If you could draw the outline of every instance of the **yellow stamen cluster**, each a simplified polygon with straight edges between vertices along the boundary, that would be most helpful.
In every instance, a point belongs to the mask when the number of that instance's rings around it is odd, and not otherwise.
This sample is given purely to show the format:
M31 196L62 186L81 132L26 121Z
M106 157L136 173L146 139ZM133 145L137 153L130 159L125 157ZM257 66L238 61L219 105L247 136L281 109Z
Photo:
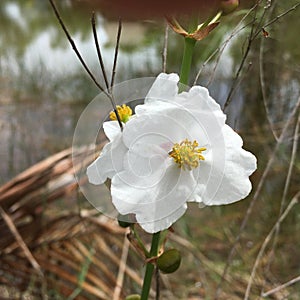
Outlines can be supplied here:
M186 139L180 143L175 143L172 149L169 153L169 154L179 166L181 168L184 170L188 169L189 170L193 169L198 167L200 159L201 160L205 160L204 156L201 153L207 149L204 147L198 148L199 145L197 141L192 142L187 139Z
M128 118L132 115L132 111L130 107L124 104L121 106L118 105L116 106L118 114L120 118L121 122L125 123L130 119ZM111 121L117 120L117 117L115 112L113 111L111 111L109 116Z

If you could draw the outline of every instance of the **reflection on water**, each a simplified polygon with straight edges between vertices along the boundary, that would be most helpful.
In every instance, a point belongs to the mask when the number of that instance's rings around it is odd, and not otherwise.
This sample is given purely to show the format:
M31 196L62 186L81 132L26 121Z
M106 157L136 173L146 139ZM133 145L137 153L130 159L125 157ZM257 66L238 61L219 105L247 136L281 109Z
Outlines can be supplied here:
M74 123L77 119L71 107L58 104L51 105L43 104L26 103L21 105L7 105L1 109L1 152L0 152L2 164L1 165L1 181L9 179L6 176L10 174L15 174L36 162L46 157L50 153L54 153L61 149L69 147L74 127Z
M7 181L22 170L48 155L71 145L73 132L79 115L85 105L97 95L98 91L86 74L67 41L47 1L33 0L1 0L0 5L0 102L1 108L0 112L1 156L0 183ZM257 112L252 103L261 98L259 75L261 66L265 86L265 101L269 110L269 118L274 126L281 128L296 100L299 93L299 52L294 50L299 48L299 41L292 38L295 27L291 27L287 19L269 29L271 38L265 40L262 49L258 41L251 54L252 70L247 73L234 95L229 111L228 122L237 128L242 129L251 111L263 118L261 111ZM161 71L161 53L163 42L164 23L149 22L132 23L124 24L117 73L116 82L142 76L155 76ZM199 81L203 85L210 83L209 77L213 79L209 86L211 94L223 105L231 87L233 75L238 67L243 53L247 29L233 40L220 58L216 57L218 64L216 70L214 62L206 63ZM97 78L101 78L99 64L97 58L90 26L90 13L78 8L72 1L57 1L63 18L84 58ZM217 46L228 37L233 27L241 17L237 16L225 19L212 35L197 45L193 72L194 76L199 68ZM97 28L102 47L104 59L109 76L112 65L117 26L116 22L108 21L97 14ZM167 72L179 72L182 52L182 40L170 32ZM274 15L290 6L290 0L274 11ZM291 25L299 16L295 11L290 18ZM282 25L290 30L287 35ZM284 63L280 63L278 57L283 58Z
M13 1L2 0L0 4L0 50L1 56L0 69L1 141L0 153L2 162L0 170L0 183L7 181L22 170L48 155L71 145L73 132L79 116L85 104L93 99L97 95L98 91L86 74L68 43L51 10L47 1L29 1L25 0ZM160 67L160 59L157 55L155 44L143 46L128 51L135 40L142 41L145 28L140 26L133 26L129 24L124 30L121 50L119 55L117 81L131 78L132 74L150 74L157 73ZM79 50L93 73L100 78L100 71L93 40L90 23L90 15L73 7L69 1L60 1L59 6L63 17ZM117 26L115 23L106 23L99 14L97 20L97 31L102 47L103 56L109 77L113 62L114 44ZM139 33L136 39L132 36Z

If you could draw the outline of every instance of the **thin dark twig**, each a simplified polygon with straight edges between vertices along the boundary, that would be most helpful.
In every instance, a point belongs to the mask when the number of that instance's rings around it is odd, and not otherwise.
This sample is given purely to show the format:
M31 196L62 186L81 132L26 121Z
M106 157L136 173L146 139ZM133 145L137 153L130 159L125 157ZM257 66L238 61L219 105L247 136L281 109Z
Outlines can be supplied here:
M277 286L277 287L262 294L262 297L265 297L270 296L270 295L280 291L281 290L290 286L291 285L300 281L300 275L287 282L279 286Z
M267 246L271 239L276 229L282 222L286 217L293 207L298 203L298 199L300 195L300 191L298 191L298 193L294 196L285 210L270 231L266 237L260 248L259 252L257 256L249 278L247 288L244 296L244 300L248 300L250 295L251 288L253 284L254 276L255 278L256 271Z
M99 44L97 35L96 26L95 14L93 11L91 21L93 32L94 39L97 52L97 54L99 61L102 73L105 83L107 89L109 89L109 85L105 68L101 51Z
M261 28L264 28L272 24L280 18L281 18L297 8L300 4L300 3L297 3L296 5L284 12L269 22L265 24L262 27L262 21L265 16L266 12L266 9L264 12L262 16L261 16L257 26L256 27L256 31L254 31L254 22L253 24L250 35L249 35L247 47L244 55L241 62L238 70L234 79L234 83L228 95L224 105L224 109L225 111L231 101L231 99L233 95L236 88L236 79L239 77L242 70L244 66L244 64L249 53L253 42L261 32ZM259 7L257 4L255 11L254 20L255 22L257 11ZM261 1L257 2L260 3Z
M227 43L224 43L220 52L216 60L216 62L211 75L206 85L207 89L212 82L215 74L215 72L216 70L220 61L221 57L221 56L227 45ZM250 24L252 23L251 32L250 37L252 34L255 20L256 16L257 10L258 9L255 9L255 15L252 22ZM238 86L241 81L241 79L238 83L232 86L232 90L231 91L233 95L234 93L234 92ZM257 8L258 6L258 2L256 7ZM239 77L237 76L235 79L236 79ZM246 15L245 17L242 19L245 19ZM249 66L250 68L250 63Z
M264 29L269 26L276 22L277 21L281 18L285 16L291 12L297 9L300 4L300 2L299 2L292 7L282 13L274 18L270 21L261 26L257 26L257 30L254 35L254 38L261 34L262 27ZM274 7L274 2L273 5Z
M288 189L290 182L292 171L297 151L298 141L298 133L300 121L300 117L299 115L295 130L291 156L289 167L286 179L283 193L281 203L279 214L279 218L282 215L287 195ZM261 90L262 90L263 101L266 111L268 120L270 121L269 110L266 101L265 81L264 74L263 62L264 40L266 39L262 39L260 49L260 58L259 62L260 72ZM267 262L265 269L265 273L269 272L272 263L274 259L275 249L277 245L280 228L280 224L278 223L274 236L272 245L268 255ZM272 132L276 140L278 139L276 132L275 133L271 125L270 127ZM262 294L266 283L266 279L265 278L261 288ZM270 13L272 14L275 6L273 2L273 8Z
M96 28L95 14L93 12L91 20L92 24L93 34L95 42L97 53L101 69L105 82L107 89L110 93L110 98L113 108L114 112L115 112L118 123L121 129L122 130L123 130L123 126L117 109L112 92L112 85L110 88L108 81L104 64L102 56L101 51L98 40Z
M250 34L249 34L247 46L244 54L239 67L233 81L234 82L229 92L226 100L224 106L224 112L227 109L232 99L232 97L236 89L236 87L238 83L237 79L240 77L240 74L243 68L251 48L252 44L253 41L255 37L254 32L255 22L257 13L259 6L257 5L254 11L253 21L253 25L252 25Z
M268 22L263 25L262 26L262 21L266 14L266 8L264 11L263 15L262 15L258 24L256 27L256 31L255 33L252 31L254 27L253 26L251 32L250 36L252 36L252 37L251 41L249 38L249 42L252 43L253 40L257 38L261 33L261 30L269 26L277 21L281 18L285 16L291 12L297 9L297 8L300 4L300 2L298 2L298 3L289 9L277 16L275 18ZM226 102L229 98L229 103L230 101L229 97L228 95ZM242 61L240 66L242 66L242 65L244 62ZM230 98L232 97L232 93L231 92ZM249 47L249 43L247 49L247 51ZM244 55L244 58L246 58L246 55ZM274 4L273 2L273 6L274 8ZM227 104L226 106L228 106ZM257 10L256 11L257 13ZM224 108L225 110L225 107Z
M168 24L166 24L164 38L164 42L162 54L162 70L165 74L166 73L167 57L168 41L168 33L169 31Z
M275 17L275 18L271 20L267 23L263 25L263 28L265 28L269 26L277 21L281 18L297 8L300 4L300 2L299 2L292 7L281 14Z
M296 156L298 152L299 129L300 125L300 114L299 114L297 123L295 129L293 140L293 142L291 156L290 162L287 174L286 182L284 188L280 209L279 215L281 215L283 212L286 201L288 191L290 184L292 172L293 168L295 165Z
M115 102L111 94L108 92L99 84L94 76L89 69L82 57L76 46L76 45L68 31L61 17L55 4L53 0L49 0L50 3L53 9L54 13L67 37L68 40L76 54L82 65L93 81L100 90L108 97L111 102L112 106L117 118L117 120L121 130L123 130L123 126L118 113Z
M239 78L236 78L236 82L235 83L232 87L232 95L234 94L244 79L251 69L253 65L251 61L248 64L247 69L243 72L244 73L240 75ZM225 111L225 108L224 109Z
M220 56L232 38L235 36L245 28L249 26L248 25L253 23L252 21L248 24L244 24L244 22L246 19L251 13L251 12L255 10L258 5L258 3L256 3L245 15L236 26L228 38L210 55L202 65L197 74L194 81L193 85L196 85L199 78L204 68L211 59L219 52L220 52L219 55Z
M278 219L282 216L284 209L288 191L290 185L293 168L295 164L296 156L298 148L299 129L300 125L300 113L298 116L298 120L295 128L293 142L291 156L288 170L285 182L284 189L281 201L279 214ZM277 245L280 231L280 222L278 222L276 228L274 235L273 242L271 246L270 252L268 256L267 263L266 268L265 266L266 271L269 271L275 256L275 249ZM265 284L265 280L262 286L262 294Z
M118 30L114 56L114 61L112 70L111 81L109 90L111 95L112 102L114 103L113 88L115 77L116 71L117 61L119 50L120 44L120 40L122 29L122 23L121 19L119 19ZM123 126L119 115L115 104L114 107L114 111L116 115L121 130L123 130Z
M259 56L259 73L261 90L263 103L265 108L267 120L268 120L270 125L271 125L270 114L269 109L267 103L267 99L265 81L265 71L263 65L263 58L264 52L265 38L262 38L260 43ZM276 140L278 140L278 136L275 130L274 130L272 126L270 126L272 133ZM275 5L273 5L273 7L270 12L269 15L271 15L272 14L275 7ZM270 17L266 18L269 19L269 18Z
M210 55L202 64L195 78L193 85L196 85L199 78L203 70L206 66L212 59L214 57L219 53L218 57L219 56L222 56L221 55L232 38L235 36L250 24L246 24L240 28L238 28L240 24L238 24L227 39L217 48L213 51ZM252 24L252 21L251 22Z
M116 71L117 61L119 49L120 44L120 40L122 28L122 22L120 18L119 20L118 31L117 35L117 39L115 48L114 61L113 66L111 79L111 83L110 87L112 88L114 84L115 77Z
M269 4L267 1L267 5L264 8L263 12L260 18L259 17L259 22L257 23L256 28L257 29L255 34L254 37L255 38L256 38L258 33L260 33L263 27L262 25L263 21L266 16L268 10L272 5L272 9L271 10L272 12L275 6L276 0L273 0L273 2L270 1Z
M82 65L91 78L98 88L108 96L108 94L105 90L98 82L94 76L89 69L82 57L76 46L63 21L53 0L49 0L50 3L52 7L56 17L58 20L62 28L66 35L68 40L76 54Z

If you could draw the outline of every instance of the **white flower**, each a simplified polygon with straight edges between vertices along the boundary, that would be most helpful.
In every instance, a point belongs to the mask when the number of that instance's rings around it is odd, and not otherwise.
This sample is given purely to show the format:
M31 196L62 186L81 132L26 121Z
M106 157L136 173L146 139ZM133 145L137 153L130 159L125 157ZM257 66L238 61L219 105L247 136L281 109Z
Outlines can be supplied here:
M88 167L87 173L90 182L94 184L102 184L107 178L111 178L111 193L113 203L118 211L123 215L131 213L135 214L137 222L148 232L153 233L167 228L183 215L187 207L187 202L194 201L208 205L217 205L228 204L245 198L251 190L251 183L248 177L256 170L256 159L254 155L242 149L242 138L225 123L226 117L215 100L210 97L207 89L199 86L194 86L187 92L178 93L178 76L174 74L160 74L155 81L148 94L143 105L137 106L135 110L136 114L127 121L122 133L116 121L105 122L103 126L105 133L110 141L104 148L98 159Z

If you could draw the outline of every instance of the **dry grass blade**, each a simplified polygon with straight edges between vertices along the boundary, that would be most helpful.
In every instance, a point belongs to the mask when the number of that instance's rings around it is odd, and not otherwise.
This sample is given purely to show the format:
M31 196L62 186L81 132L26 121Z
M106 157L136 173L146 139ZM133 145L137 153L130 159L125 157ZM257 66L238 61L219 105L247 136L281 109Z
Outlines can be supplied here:
M252 199L247 209L246 213L240 226L239 232L234 241L228 256L226 264L224 268L222 277L216 292L215 299L216 300L218 299L218 295L221 289L221 286L230 266L236 251L236 247L247 224L250 216L257 201L264 185L267 177L275 160L276 155L279 148L285 140L287 132L300 106L300 99L299 97L297 103L285 124L280 136L269 159L260 179Z
M10 217L4 210L0 205L0 213L4 221L5 221L11 232L15 238L18 244L23 251L26 257L34 269L38 272L40 276L43 276L43 274L40 266L34 257L24 241L18 231L15 225Z
M271 295L281 290L290 286L291 285L296 283L300 281L300 276L299 276L295 278L294 278L283 284L271 290L269 290L269 291L262 294L262 297L266 297Z
M113 300L119 300L124 278L124 275L126 267L126 263L128 254L129 246L129 242L127 238L127 234L125 234L123 246L121 260L118 275L116 285L113 296Z
M39 300L44 297L41 287L46 286L46 293L54 293L56 298L71 299L110 299L116 285L117 274L121 261L124 232L115 222L101 215L89 206L78 215L78 205L71 205L73 200L78 201L78 187L74 172L86 166L94 160L94 150L88 147L73 150L73 164L72 160L72 149L65 150L48 158L25 171L0 188L1 215L0 224L0 269L1 275L0 284L21 291L29 291L32 296ZM140 275L129 269L125 274L140 284L141 280ZM44 278L36 275L36 268L45 274ZM69 201L69 205L64 204L62 209L60 201ZM123 289L121 297L125 296ZM99 242L96 246L94 241Z
M248 283L244 298L244 300L248 300L250 295L250 292L256 272L259 263L266 248L277 228L282 222L286 217L293 207L298 203L298 199L300 196L300 190L292 199L286 209L272 228L267 236L264 241L261 247L254 264Z

